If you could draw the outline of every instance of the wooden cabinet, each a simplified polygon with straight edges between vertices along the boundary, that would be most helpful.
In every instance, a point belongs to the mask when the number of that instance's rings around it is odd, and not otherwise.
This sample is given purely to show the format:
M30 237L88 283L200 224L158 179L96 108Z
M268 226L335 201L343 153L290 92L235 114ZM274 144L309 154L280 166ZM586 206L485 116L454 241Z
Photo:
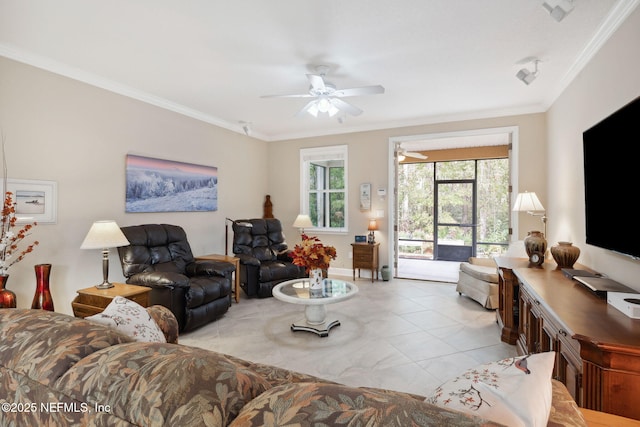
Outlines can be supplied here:
M630 318L607 304L606 299L601 298L578 283L567 278L550 263L540 268L517 268L513 271L519 283L519 315L517 349L520 354L545 351L555 351L557 356L553 376L564 383L578 404L584 408L610 413L640 420L640 407L637 403L637 397L640 393L640 320Z
M353 278L355 281L356 273L356 268L358 271L358 277L360 277L360 269L371 269L371 281L374 282L374 275L376 280L378 279L378 271L379 263L378 259L379 249L379 243L352 243L353 251L352 255L353 265Z
M499 306L496 313L497 321L501 331L501 340L512 345L516 344L519 334L518 330L520 309L519 304L519 282L513 272L514 268L522 268L527 267L529 263L527 259L521 258L497 257L494 259L498 268Z

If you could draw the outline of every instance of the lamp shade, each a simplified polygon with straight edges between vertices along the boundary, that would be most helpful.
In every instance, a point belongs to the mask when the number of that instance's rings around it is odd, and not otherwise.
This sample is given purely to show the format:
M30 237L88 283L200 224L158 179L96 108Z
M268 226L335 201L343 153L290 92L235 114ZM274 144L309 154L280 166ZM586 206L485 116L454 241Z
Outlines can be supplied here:
M516 200L514 204L513 211L522 211L526 212L541 211L545 211L544 207L538 198L535 192L524 192L517 195Z
M313 227L312 221L308 215L301 214L296 217L296 218L293 224L293 227L298 228L309 228Z
M370 219L369 222L368 229L369 231L373 231L378 230L378 228L377 221L374 219Z
M120 228L114 220L103 220L94 222L81 245L80 249L101 249L125 246L129 245L130 243L122 232Z

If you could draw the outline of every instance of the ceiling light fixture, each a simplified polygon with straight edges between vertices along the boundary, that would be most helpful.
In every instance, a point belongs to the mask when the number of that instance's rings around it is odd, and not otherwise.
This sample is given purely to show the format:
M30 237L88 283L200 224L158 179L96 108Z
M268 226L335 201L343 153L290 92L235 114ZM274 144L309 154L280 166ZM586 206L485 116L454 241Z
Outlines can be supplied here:
M313 116L317 117L319 113L325 113L332 117L336 115L340 110L332 103L332 98L324 96L321 96L307 108L307 112Z
M560 22L574 9L573 0L560 0L558 1L547 1L543 2L542 6L550 15L555 21Z
M535 80L538 74L538 63L541 61L537 59L531 59L534 64L534 70L533 72L526 68L523 68L518 71L516 75L517 78L527 85L528 85Z

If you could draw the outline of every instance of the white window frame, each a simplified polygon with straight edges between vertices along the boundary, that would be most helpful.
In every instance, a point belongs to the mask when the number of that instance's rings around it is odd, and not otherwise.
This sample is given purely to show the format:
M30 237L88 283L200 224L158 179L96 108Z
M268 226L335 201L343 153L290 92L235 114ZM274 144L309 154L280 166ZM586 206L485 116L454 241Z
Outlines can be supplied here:
M316 161L343 161L344 173L344 188L342 191L344 195L344 227L316 227L305 229L305 231L346 234L348 231L348 205L348 145L319 147L300 149L300 213L309 215L309 195L310 191L309 186L310 182L308 174L310 163Z

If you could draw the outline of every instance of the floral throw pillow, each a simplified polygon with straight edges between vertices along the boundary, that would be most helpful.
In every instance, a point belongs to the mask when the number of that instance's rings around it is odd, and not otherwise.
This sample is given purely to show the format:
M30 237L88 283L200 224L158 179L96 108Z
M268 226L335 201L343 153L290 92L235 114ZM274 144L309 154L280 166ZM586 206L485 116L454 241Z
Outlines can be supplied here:
M162 331L144 307L135 302L120 296L116 296L103 312L86 318L88 320L103 324L110 327L131 337L136 341L145 342L167 342Z
M428 397L425 401L443 407L468 413L509 426L547 426L551 408L552 392L551 377L555 359L555 351L505 359L478 366L447 382L438 387L432 396Z

